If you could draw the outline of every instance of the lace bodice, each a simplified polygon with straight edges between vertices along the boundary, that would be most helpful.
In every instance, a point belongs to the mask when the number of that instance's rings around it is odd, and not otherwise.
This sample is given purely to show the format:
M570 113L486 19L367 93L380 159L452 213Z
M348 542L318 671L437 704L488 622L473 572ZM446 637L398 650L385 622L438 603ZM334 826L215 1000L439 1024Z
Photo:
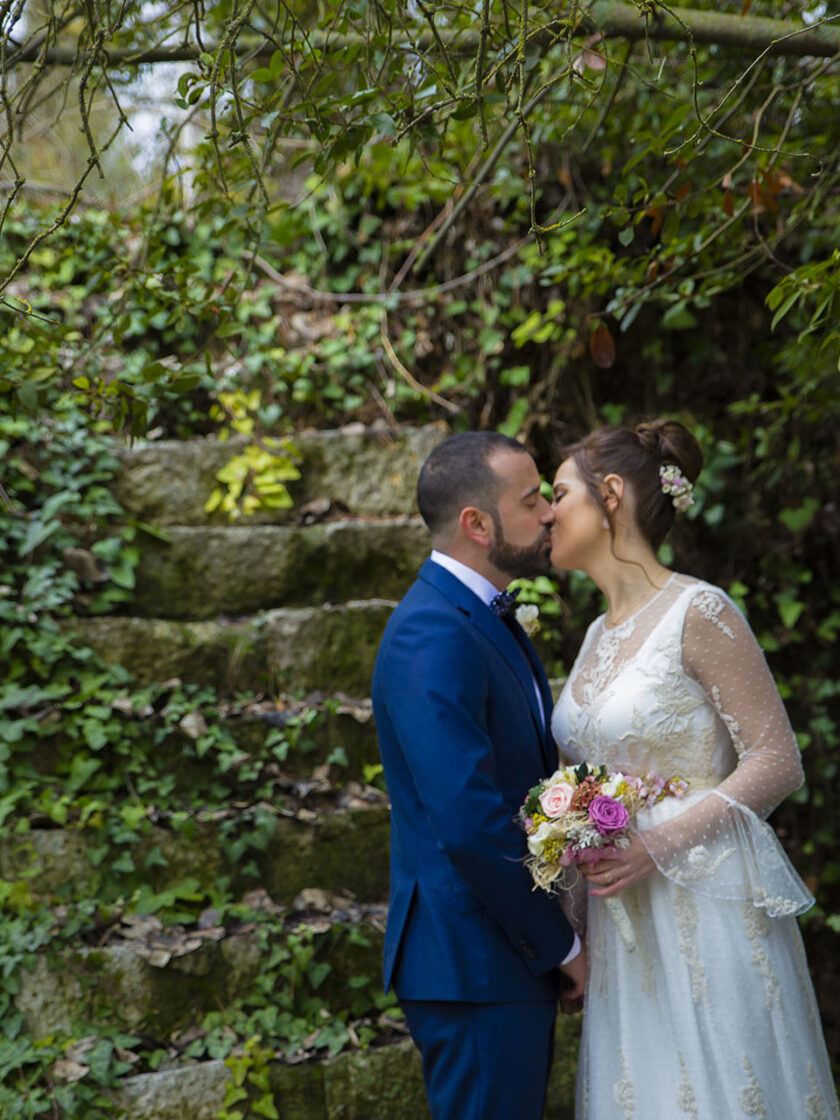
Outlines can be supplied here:
M724 592L706 583L674 573L659 593L622 624L609 629L602 615L591 625L551 720L560 752L573 762L585 760L638 776L653 770L666 779L677 776L689 780L689 794L682 802L669 798L639 815L638 828L659 869L675 880L724 897L749 897L772 912L800 911L810 904L810 898L785 858L771 830L760 821L804 779L796 740L761 650L740 611ZM767 860L773 866L765 876L753 865Z

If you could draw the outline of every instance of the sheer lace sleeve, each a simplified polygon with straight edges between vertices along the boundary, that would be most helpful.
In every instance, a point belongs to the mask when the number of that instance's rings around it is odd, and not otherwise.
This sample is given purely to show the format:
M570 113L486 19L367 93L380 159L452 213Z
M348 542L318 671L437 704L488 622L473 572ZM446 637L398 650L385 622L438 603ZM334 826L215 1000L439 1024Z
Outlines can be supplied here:
M802 912L814 902L786 857L771 827L763 819L790 793L802 784L803 774L796 739L760 647L737 607L722 593L705 587L693 596L686 612L682 637L683 671L699 684L727 731L738 763L714 790L691 797L685 807L671 801L670 818L645 829L640 819L640 835L657 866L664 874L685 886L716 897L749 900L773 916Z

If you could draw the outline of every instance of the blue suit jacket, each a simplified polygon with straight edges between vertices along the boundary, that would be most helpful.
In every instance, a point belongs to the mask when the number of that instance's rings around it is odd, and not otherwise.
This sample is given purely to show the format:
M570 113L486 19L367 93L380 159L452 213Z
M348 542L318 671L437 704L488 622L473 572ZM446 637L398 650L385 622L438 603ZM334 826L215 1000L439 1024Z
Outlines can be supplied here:
M556 900L535 889L522 860L526 854L525 834L514 818L529 789L557 767L557 752L542 724L532 677L538 680L547 721L553 705L546 677L533 650L526 654L509 629L477 596L440 565L427 560L417 580L390 619L379 650L373 680L373 704L383 764L392 806L390 907L385 943L384 980L401 998L479 1002L535 1001L556 998L556 967L572 946L573 934Z

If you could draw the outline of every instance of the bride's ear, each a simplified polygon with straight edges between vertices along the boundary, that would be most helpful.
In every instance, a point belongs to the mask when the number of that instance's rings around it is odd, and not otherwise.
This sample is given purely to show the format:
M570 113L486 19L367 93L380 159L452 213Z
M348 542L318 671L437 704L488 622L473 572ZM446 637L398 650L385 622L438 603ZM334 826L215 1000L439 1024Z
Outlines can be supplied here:
M615 513L622 499L624 488L624 480L620 475L614 474L608 474L603 481L604 485L603 498L607 511L611 514Z

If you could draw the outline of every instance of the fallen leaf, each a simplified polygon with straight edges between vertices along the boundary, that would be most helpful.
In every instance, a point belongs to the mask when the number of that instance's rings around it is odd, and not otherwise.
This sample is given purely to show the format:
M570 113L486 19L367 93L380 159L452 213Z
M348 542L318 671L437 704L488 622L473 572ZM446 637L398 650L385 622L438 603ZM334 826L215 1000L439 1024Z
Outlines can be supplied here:
M122 917L119 932L122 938L130 940L147 940L162 930L162 924L159 918L153 915L126 914Z
M77 1040L66 1047L64 1053L66 1058L72 1062L80 1062L84 1055L94 1048L99 1040L97 1035L89 1035Z
M165 950L159 949L155 949L150 952L146 958L149 964L154 967L161 968L165 967L170 961L172 957L171 953Z
M262 912L273 913L280 909L264 888L258 888L246 893L241 900L242 905L252 910Z
M310 910L323 913L330 913L333 908L333 900L328 892L319 888L305 888L298 895L293 904L293 910L305 911Z
M200 710L194 710L183 717L178 724L180 730L191 739L195 741L207 733L208 730L205 718Z
M51 1073L58 1080L69 1082L77 1081L84 1077L89 1071L89 1066L65 1059L59 1059L51 1066Z
M218 926L205 929L201 931L201 938L206 939L217 941L224 939L227 934L226 928L222 926Z

